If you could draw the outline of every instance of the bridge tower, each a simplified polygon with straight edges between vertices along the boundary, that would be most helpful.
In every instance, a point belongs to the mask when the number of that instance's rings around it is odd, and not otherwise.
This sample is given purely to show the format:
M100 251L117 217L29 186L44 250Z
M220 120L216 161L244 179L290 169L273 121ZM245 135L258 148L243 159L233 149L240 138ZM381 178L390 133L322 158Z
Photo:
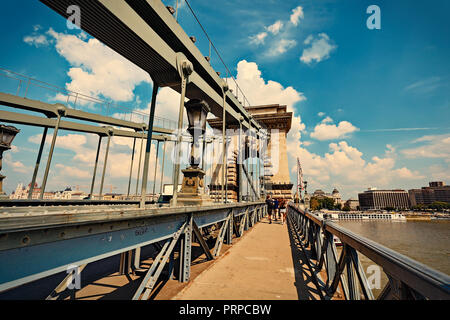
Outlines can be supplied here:
M262 178L264 182L266 193L279 200L283 199L292 200L292 189L293 185L290 180L287 153L286 137L291 127L292 117L292 112L287 112L287 105L271 104L269 105L250 106L245 108L262 127L266 130L270 137L267 146L261 150L262 152L259 156L259 148L257 150L259 157L264 163L264 167L261 171ZM239 175L239 171L236 163L238 156L237 134L233 134L229 139L231 148L228 149L227 156L227 198L234 201L238 198L240 190L238 181ZM219 163L213 165L213 175L210 187L211 193L211 197L220 197L221 193L221 174L223 166ZM222 126L222 121L220 118L208 119L209 125L216 130L221 130ZM235 128L230 129L240 129L237 125Z

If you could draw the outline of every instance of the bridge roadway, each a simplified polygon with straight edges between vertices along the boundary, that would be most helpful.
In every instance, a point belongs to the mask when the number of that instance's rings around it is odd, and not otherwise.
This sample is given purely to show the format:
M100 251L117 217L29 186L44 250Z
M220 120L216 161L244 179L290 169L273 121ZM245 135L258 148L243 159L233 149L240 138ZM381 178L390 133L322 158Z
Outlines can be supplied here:
M185 287L182 291L172 299L177 300L234 300L315 300L320 298L316 288L311 280L309 270L303 260L304 256L298 249L286 223L281 225L281 220L270 222L265 218L257 225L224 255Z
M198 208L187 207L143 210L131 205L122 204L113 207L105 205L30 207L3 207L0 228L0 260L0 299L125 299L236 299L291 300L320 298L295 234L287 225L276 221L269 225L263 203L247 203ZM66 268L69 264L80 265L82 285L80 290L66 290L57 284L65 284ZM185 221L190 221L192 227L178 241L176 234ZM139 248L138 265L130 266L132 255L125 256L133 248ZM172 237L177 245L169 253L164 248ZM159 263L164 251L169 259ZM189 260L189 264L181 263L185 257ZM158 273L151 272L161 265ZM145 290L144 285L150 286L150 290ZM149 282L149 274L155 279ZM133 250L135 262L137 252ZM202 245L198 235L204 240ZM129 265L125 267L127 258Z

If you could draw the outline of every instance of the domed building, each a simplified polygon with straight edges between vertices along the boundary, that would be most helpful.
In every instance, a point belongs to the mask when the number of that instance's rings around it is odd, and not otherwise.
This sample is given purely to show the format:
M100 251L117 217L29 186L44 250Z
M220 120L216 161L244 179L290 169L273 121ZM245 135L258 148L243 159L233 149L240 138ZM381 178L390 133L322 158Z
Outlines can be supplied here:
M339 192L335 187L334 190L333 190L331 195L334 200L335 205L339 204L343 204L342 201L341 196Z
M336 205L339 204L343 205L343 202L341 196L339 192L335 187L330 195L330 193L325 193L323 190L319 189L315 190L312 196L313 197L320 199L328 198L332 198L334 200L334 204Z

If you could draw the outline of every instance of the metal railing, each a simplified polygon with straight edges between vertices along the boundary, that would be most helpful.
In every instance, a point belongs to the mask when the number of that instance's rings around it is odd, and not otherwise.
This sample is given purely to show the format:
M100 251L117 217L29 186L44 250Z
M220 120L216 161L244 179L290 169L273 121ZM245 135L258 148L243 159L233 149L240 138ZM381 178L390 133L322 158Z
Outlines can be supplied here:
M73 274L63 274L67 270L75 268L80 274L87 264L95 263L112 256L120 255L119 270L120 275L131 274L138 270L145 271L139 286L130 297L134 300L147 300L154 290L159 278L164 277L172 279L174 275L179 282L188 282L191 278L191 264L199 256L193 249L193 241L198 243L207 260L215 260L222 252L223 244L232 245L234 240L243 236L267 214L267 207L263 201L244 204L225 204L213 206L193 206L173 208L135 208L95 206L82 208L78 206L67 206L47 212L47 208L36 208L30 216L26 207L9 216L0 216L0 235L4 241L0 242L0 294L37 280L39 284L45 283L50 275L59 275L60 283L48 296L48 300L57 300L69 288L68 284ZM149 268L144 261L149 257L141 254L141 249L153 246L158 254ZM34 291L33 295L45 290L45 286ZM176 276L174 270L175 264L179 265L179 272ZM17 254L17 250L26 248L26 252ZM163 268L168 268L168 274L162 275ZM214 244L210 243L207 239L214 239Z
M46 93L52 92L54 97L47 97L48 100L64 103L68 107L78 110L88 111L118 119L147 124L149 119L149 115L145 113L129 107L116 104L115 103L62 88L4 68L0 68L0 77L7 80L13 81L14 85L2 84L2 91L8 90L10 94L25 98L28 98L37 92L31 92L36 89ZM154 119L154 126L162 128L175 130L177 127L177 121L155 116Z
M288 220L304 251L308 247L310 252L309 261L310 266L322 297L326 299L331 299L340 286L344 294L344 298L348 300L373 299L383 300L390 299L409 300L438 299L450 299L450 277L446 275L375 242L354 233L334 223L325 220L291 203L288 207ZM363 255L382 268L388 279L387 283L379 295L375 297L359 258L358 253ZM339 257L334 240L335 236L342 242L343 246ZM322 280L319 274L324 270L326 274L326 282Z

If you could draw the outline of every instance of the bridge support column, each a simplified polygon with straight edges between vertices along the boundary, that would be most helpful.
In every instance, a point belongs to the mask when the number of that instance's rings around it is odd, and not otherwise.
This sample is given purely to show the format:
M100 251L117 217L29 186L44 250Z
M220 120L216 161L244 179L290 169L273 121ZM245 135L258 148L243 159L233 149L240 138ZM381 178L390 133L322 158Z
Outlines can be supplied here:
M53 136L50 148L46 166L44 174L43 181L41 186L41 190L39 198L42 200L44 195L46 185L48 177L48 175L51 163L56 140L61 119L61 117L65 115L65 107L61 105L57 110L57 121L54 129Z
M226 185L228 185L227 172L227 148L226 125L226 93L228 90L228 84L224 81L222 87L223 102L222 131L223 148L222 163L222 202L227 202L227 189Z
M32 199L32 195L36 181L37 174L38 172L42 154L44 145L45 145L45 141L47 136L48 128L46 127L45 126L41 141L40 147L39 149L37 158L33 175L29 190L28 199Z
M243 159L242 152L242 124L243 120L244 120L242 116L240 116L239 121L239 126L238 147L238 193L238 202L242 202L243 188L243 180L242 182L243 176L242 163Z
M96 175L98 164L99 155L101 147L102 136L100 134L99 138L97 150L96 154L96 158L95 162L93 175L92 178L91 187L89 196L91 200L93 197L93 193L95 182Z
M134 161L135 148L136 142L136 138L134 138L133 141L132 154L130 166L130 171L128 184L127 193L127 198L129 197L131 184L132 173Z
M154 175L153 184L153 190L152 201L156 201L154 199L155 195L156 179L157 170L158 164L159 144L159 140L158 139L156 148L155 165ZM161 183L162 185L162 181L161 179Z
M160 187L160 194L164 193L163 192L163 187L164 173L165 159L166 149L167 141L167 137L164 137L163 148L162 168L161 170Z
M146 125L143 129L142 134L140 146L139 156L138 169L136 179L136 185L135 196L138 196L138 190L140 178L140 174L142 159L142 155L144 138L146 127Z
M101 200L103 189L104 181L107 165L107 163L109 152L111 138L113 134L113 132L112 128L109 128L108 131L108 139L104 162L103 167L102 176L99 194L99 200Z
M181 78L181 90L179 111L178 120L178 128L177 139L175 149L175 154L176 156L174 165L173 178L173 197L171 201L171 206L177 206L178 188L180 169L181 146L182 142L182 136L181 134L183 122L184 107L184 103L186 91L187 84L189 75L193 73L193 64L181 53L177 53L177 66L179 74Z
M156 105L156 101L159 85L154 82L153 85L152 98L149 119L146 146L146 152L144 160L144 165L142 178L141 195L140 208L145 208L146 197L147 189L148 174L150 157L152 140L153 128L154 117Z

